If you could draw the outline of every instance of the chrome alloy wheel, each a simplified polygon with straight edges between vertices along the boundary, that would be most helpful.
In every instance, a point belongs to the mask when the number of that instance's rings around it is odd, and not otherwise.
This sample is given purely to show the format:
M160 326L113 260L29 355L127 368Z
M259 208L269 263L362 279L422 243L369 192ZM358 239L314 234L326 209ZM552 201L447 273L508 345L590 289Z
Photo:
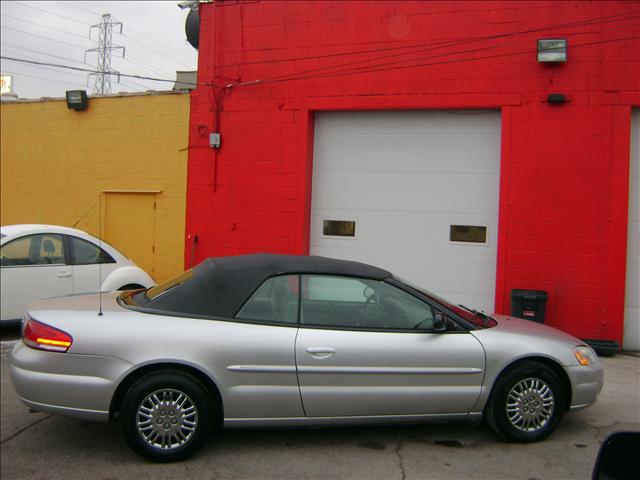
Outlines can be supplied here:
M515 385L509 392L507 396L506 409L507 416L512 426L521 431L526 432L531 432L536 431L544 427L549 421L554 413L555 405L555 401L553 393L549 385L544 381L538 378L526 378Z
M186 444L195 434L198 423L198 412L192 399L181 391L173 389L164 389L155 391L146 397L139 405L136 414L137 430L142 439L151 446L163 450L171 450Z

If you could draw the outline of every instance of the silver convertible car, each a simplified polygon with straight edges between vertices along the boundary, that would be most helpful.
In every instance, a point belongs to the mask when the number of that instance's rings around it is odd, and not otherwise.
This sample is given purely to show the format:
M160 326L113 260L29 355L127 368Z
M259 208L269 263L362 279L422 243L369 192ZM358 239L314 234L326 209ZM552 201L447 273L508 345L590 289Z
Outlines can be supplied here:
M33 410L103 421L118 419L125 439L136 452L153 461L182 460L198 449L214 426L237 427L327 425L363 423L479 420L483 417L501 439L528 443L545 438L556 428L564 412L592 405L603 384L603 368L592 349L577 339L555 329L529 321L498 315L490 316L448 302L396 278L386 270L359 263L319 257L261 254L209 259L171 281L149 289L51 299L32 304L23 322L23 341L12 351L11 378L21 400Z

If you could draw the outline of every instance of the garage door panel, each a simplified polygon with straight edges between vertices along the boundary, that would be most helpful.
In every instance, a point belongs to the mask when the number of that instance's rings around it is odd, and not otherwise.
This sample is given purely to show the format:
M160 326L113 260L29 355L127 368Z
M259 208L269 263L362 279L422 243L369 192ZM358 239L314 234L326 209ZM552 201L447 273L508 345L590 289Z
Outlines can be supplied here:
M368 211L317 210L316 215L320 221L314 223L312 227L313 247L334 246L338 248L384 249L389 247L388 235L391 231L402 243L391 246L391 250L404 250L416 252L429 252L441 254L468 255L478 255L478 249L487 249L496 245L497 237L497 226L493 225L494 218L487 215L452 215L438 214L430 215L419 213ZM488 228L486 244L470 244L451 242L449 238L450 225L469 225L484 226ZM344 238L326 237L322 235L322 219L345 220L352 220L356 222L356 238ZM482 251L479 255L486 256L486 252Z
M356 152L350 157L349 162L345 162L335 153L357 144L366 143L369 139L360 139L346 136L341 143L330 139L325 143L334 142L329 148L321 146L317 153L328 158L328 162L320 167L318 171L361 172L376 173L380 172L419 173L439 173L443 172L458 173L475 173L498 174L497 166L492 163L477 161L478 158L497 154L496 148L481 148L472 152L464 152L452 158L451 151L456 145L443 145L438 142L439 138L419 138L408 136L391 140L377 148L365 147ZM397 161L398 151L402 151L403 158L401 162Z
M310 250L312 254L362 261L383 267L452 300L491 311L494 302L501 125L499 112L412 112L329 112L316 115L313 169L312 209ZM487 227L487 244L477 244L450 242L450 225ZM356 222L355 238L323 236L323 220L351 220Z
M363 112L359 111L347 112L330 112L317 115L315 121L318 136L330 134L342 134L349 132L357 134L380 135L390 134L390 127L395 132L423 134L435 134L452 135L456 132L477 132L489 135L500 129L493 121L500 114L494 110L480 111L408 111L377 111ZM490 122L481 121L482 117L486 117Z
M323 179L317 182L314 203L324 208L387 211L423 211L428 210L435 213L483 213L497 205L499 192L485 193L493 190L498 182L498 176L461 174L411 174L407 175L393 174L379 175L367 173L359 174L347 174L339 172L316 172L322 175Z

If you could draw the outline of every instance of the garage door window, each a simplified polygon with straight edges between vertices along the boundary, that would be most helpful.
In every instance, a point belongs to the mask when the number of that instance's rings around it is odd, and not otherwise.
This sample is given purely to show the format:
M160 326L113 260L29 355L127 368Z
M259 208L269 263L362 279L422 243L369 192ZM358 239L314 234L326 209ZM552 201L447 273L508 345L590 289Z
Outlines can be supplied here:
M449 242L479 244L487 244L487 226L459 225L450 225Z
M323 236L328 237L334 237L355 238L356 226L356 222L352 220L329 220L325 219L323 222Z

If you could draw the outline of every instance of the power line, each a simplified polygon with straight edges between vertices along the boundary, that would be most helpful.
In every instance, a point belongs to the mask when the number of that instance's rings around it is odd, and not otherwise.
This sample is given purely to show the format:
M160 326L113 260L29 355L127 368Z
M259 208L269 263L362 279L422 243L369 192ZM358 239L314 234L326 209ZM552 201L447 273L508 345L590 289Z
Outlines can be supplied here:
M16 51L20 50L35 53L40 55L58 59L86 65L86 63L82 61L75 59L60 56L37 50L31 49L9 42L1 42L0 46L5 46ZM130 58L125 58L122 60L141 66L141 67L149 70L150 68L146 67L141 63L139 63ZM144 89L148 89L147 86L142 85L131 82L130 83ZM166 74L168 72L164 72L158 69L156 69L158 72Z
M23 73L19 73L8 71L5 72L8 74L18 76L23 76L31 78L39 79L44 80L51 82L59 83L67 85L72 85L77 86L86 87L86 85L73 82L69 82L56 80L51 79L51 78L34 75L27 74Z
M130 56L127 58L122 58L121 60L137 65L147 70L152 71L165 75L173 75L173 73L169 73L168 71L165 71L158 68L140 60L136 60L132 59Z
M81 46L67 42L62 41L54 39L53 38L35 34L30 32L26 32L3 25L0 28L13 31L19 33L51 41L84 50L85 48Z
M454 40L442 42L423 42L410 45L372 49L356 51L338 52L334 53L309 56L304 56L246 62L241 62L219 65L219 67L240 66L259 64L280 63L280 62L312 60L335 57L355 55L388 52L403 50L429 47L448 46L453 46L515 36L562 28L567 28L585 26L601 23L605 23L640 18L640 16L631 16L624 14L618 14L604 17L598 17L572 22L541 27L526 30L516 31L461 40ZM365 62L371 59L365 59L357 62ZM351 63L343 65L350 65Z
M81 6L77 5L77 2L62 1L58 2L69 6L73 8L87 12L93 15L98 17L103 15L94 11Z
M182 52L171 47L166 44L159 41L137 30L136 30L129 26L127 26L127 31L131 31L141 36L150 40L159 45L180 55L184 54L184 52ZM194 52L190 50L189 50L186 50L192 53Z
M2 42L0 45L9 47L15 50L21 50L34 53L45 56L58 59L72 62L86 65L86 62L75 59L64 57L41 51L27 48L10 42ZM150 71L154 70L162 74L171 75L170 73L161 70L154 67L150 65L146 66L144 62L134 60L134 59L130 57L128 58L124 58L123 60L139 66L144 69ZM149 88L145 86L137 85L141 88L147 89Z
M50 68L42 66L32 65L26 65L45 70L55 72L59 74L74 76L77 78L79 76L84 79L84 74L80 73L66 72L61 72L54 68ZM147 90L151 90L147 86L135 83L134 81L126 82L127 83L120 81L116 84L124 86L128 88L132 88L134 91L138 89ZM88 87L87 82L82 85L84 87ZM79 83L75 85L80 85Z
M88 22L84 22L67 16L56 13L40 8L18 1L13 1L13 3L19 5L23 7L28 8L39 11L71 21L81 24L87 26L90 24Z
M399 69L416 68L447 64L458 63L519 55L528 55L532 52L528 49L514 52L498 53L489 55L466 58L461 58L445 60L437 62L379 68L372 69L368 67L356 70L318 75L300 76L293 75L287 78L277 78L238 83L239 84L229 84L228 87L237 87L271 83L280 83L289 81L336 77L364 73L371 73ZM27 60L4 56L0 56L0 59L10 60L18 62L87 72L100 73L89 69ZM621 41L638 39L640 36L636 35L634 36L624 37L606 40L600 40L578 44L573 44L571 48L578 48L588 46L607 44ZM174 82L174 80L162 79L157 78L126 74L119 74L124 77L163 82ZM190 85L211 87L213 84L204 84L188 82L182 82ZM457 54L465 53L467 52L457 52ZM491 50L489 47L484 50Z
M39 26L37 27L45 28L68 35L84 39L85 40L89 39L87 37L60 29L52 27L39 23L23 19L2 13L0 16L8 18L29 24Z
M129 57L123 60L139 66L142 68L151 72L156 72L165 75L173 75L168 72L158 68L146 62ZM3 25L2 28L24 34L77 48L82 48L80 46L45 36L19 30L9 27ZM1 15L35 25L64 33L85 39L86 41L88 39L82 36L34 22L24 20L4 14ZM136 42L161 54L162 53L130 37L125 37L132 41ZM22 2L16 2L20 5L53 14L53 12L48 12L48 11L27 5L22 5ZM89 25L89 24L61 15L56 15L63 18L68 18L84 25ZM176 60L164 55L165 57L175 61ZM75 5L71 5L78 8L80 8ZM61 3L69 3L67 2L58 2ZM186 66L186 64L179 62ZM82 9L88 11L90 10Z
M177 58L172 57L153 47L139 40L137 40L131 37L126 35L121 35L124 37L149 49L166 58L182 65L188 68L192 68L192 66L185 63L180 60L175 59Z
M86 63L79 60L73 59L66 57L59 56L37 50L31 49L9 42L0 42L0 46L6 46L15 50L22 50L50 57L77 63L85 64Z
M231 84L230 87L246 86L262 84L268 84L279 83L298 80L306 80L324 78L330 78L365 73L371 73L402 69L417 68L481 60L505 57L519 55L527 55L531 54L530 50L520 50L522 51L502 53L477 57L453 59L436 62L399 66L371 69L367 69L364 67L359 70L345 71L343 72L304 76L291 76L288 78L257 80L250 82L245 82L235 85ZM621 41L638 39L640 36L634 36L605 40L601 40L580 44L572 44L572 48L577 48L587 46L599 45Z
M181 64L189 68L192 68L192 66L186 64L176 59L171 57L156 49L142 42L137 40L131 36L127 35L122 35L122 36L145 47L165 57ZM131 31L143 37L148 39L157 44L180 55L184 53L177 50L139 31L127 26L127 31ZM58 2L69 6L92 14L97 16L101 16L101 14L89 9L81 7L73 2L60 1Z
M492 50L499 48L517 47L523 44L523 42L505 44L493 47L480 47L473 49L469 49L458 51L448 51L441 53L424 57L413 58L402 60L395 60L387 62L375 64L364 65L358 68L346 69L340 67L350 66L358 64L370 62L372 60L381 60L387 58L392 58L397 59L397 57L404 54L381 56L371 60L350 62L339 65L328 66L295 73L295 74L272 77L268 80L277 80L281 78L286 78L295 75L310 73L318 71L332 70L336 73L352 71L365 70L371 68L389 65L399 66L404 62L415 61L421 59L423 60L470 53L475 53ZM600 29L596 31L582 32L578 32L574 34L575 36L589 34L597 34L613 30L618 31L619 27L605 29ZM431 51L431 48L413 52L410 54L420 53L426 51Z
M161 82L167 82L174 83L176 80L169 79L157 78L139 75L110 72L103 72L86 68L77 67L30 60L19 58L3 56L0 56L0 59L29 64L54 67L96 74L100 74L117 75L122 77ZM181 81L180 83L197 86L205 86L210 87L213 85L209 83L205 84Z
M440 46L431 45L429 48L411 52L381 56L374 58L369 58L362 60L304 70L292 74L276 76L262 81L271 81L278 80L320 71L336 70L336 72L341 72L344 67L350 67L356 65L369 63L369 65L363 65L358 69L362 69L379 66L399 63L395 61L371 66L370 61L381 60L387 58L396 58L403 55L419 53L423 51L430 51L434 48L444 48ZM495 48L501 48L509 46L516 46L521 44L510 44L493 47L484 47L468 50L444 53L422 58L434 58L465 53L479 52L485 50L491 50ZM602 23L615 20L605 16L606 20L591 19L586 21L574 22L564 25L578 26L575 24L580 23L580 26L587 26L596 23ZM462 45L469 43L474 43L474 41L454 41L444 47ZM499 36L515 36L520 33L530 33L530 30L520 32L512 32L508 34L502 34ZM623 20L640 18L640 16L626 16ZM591 33L599 33L607 30L600 30ZM400 60L405 62L418 59L409 59L405 60ZM544 29L535 29L538 30L546 30L550 27L544 27ZM358 68L354 68L350 69L355 72ZM584 32L580 32L576 34L584 34ZM615 21L622 20L618 18Z

